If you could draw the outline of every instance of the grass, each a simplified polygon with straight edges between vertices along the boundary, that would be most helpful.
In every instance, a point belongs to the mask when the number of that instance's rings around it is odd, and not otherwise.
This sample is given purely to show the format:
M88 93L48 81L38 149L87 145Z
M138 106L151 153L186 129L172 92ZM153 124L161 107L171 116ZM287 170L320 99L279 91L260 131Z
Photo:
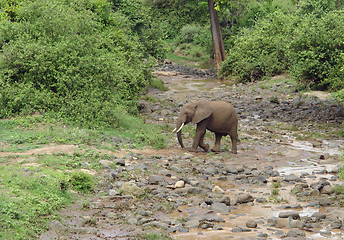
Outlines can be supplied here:
M164 82L160 79L153 77L151 81L150 87L158 89L162 91L167 91L168 89L169 88L165 86Z
M104 150L116 150L124 148L140 148L146 146L152 146L156 148L165 148L165 139L161 133L161 129L144 124L142 120L132 117L124 119L120 129L100 129L96 130L86 129L70 126L56 120L39 115L34 116L20 117L10 119L0 120L0 150L3 154L0 158L0 239L35 239L48 229L49 222L58 218L58 211L79 199L92 193L103 186L97 176L104 166L100 164L100 160L110 160L114 157L109 154L104 154ZM78 146L74 152L64 153L51 153L28 155L24 151L45 147L62 145L60 144ZM115 169L116 165L110 166Z
M178 53L180 54L174 53L167 53L166 58L177 64L184 65L191 67L197 68L208 69L213 69L215 64L214 63L208 56L202 54L201 56L197 57L190 55L183 55L188 53L182 53L184 54Z
M139 148L147 145L151 145L156 148L165 148L164 138L159 133L160 129L152 128L151 126L144 124L142 120L131 116L131 117L123 121L121 128L115 129L102 129L98 130L86 129L70 126L64 124L50 119L46 120L43 116L31 116L0 121L0 134L1 138L0 151L9 152L20 152L32 149L39 148L44 145L51 144L77 144L81 145L94 146L99 149L114 150L121 148Z

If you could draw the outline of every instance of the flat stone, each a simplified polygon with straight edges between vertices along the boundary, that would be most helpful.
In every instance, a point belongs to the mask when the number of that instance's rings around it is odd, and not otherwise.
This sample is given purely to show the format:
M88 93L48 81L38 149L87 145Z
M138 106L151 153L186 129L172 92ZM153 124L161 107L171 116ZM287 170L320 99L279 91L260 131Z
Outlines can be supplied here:
M212 203L211 208L212 210L224 213L226 213L230 212L230 210L228 206L226 204L222 203L217 203L217 202L213 204Z
M300 219L300 217L299 212L293 211L285 211L287 212L283 212L279 213L279 218L288 218L290 217L294 219Z

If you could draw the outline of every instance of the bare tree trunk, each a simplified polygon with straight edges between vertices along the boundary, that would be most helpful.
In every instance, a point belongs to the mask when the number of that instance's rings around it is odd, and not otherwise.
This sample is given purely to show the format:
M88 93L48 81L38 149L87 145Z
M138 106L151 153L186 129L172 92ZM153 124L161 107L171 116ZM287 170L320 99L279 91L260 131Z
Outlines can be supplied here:
M214 0L208 0L208 5L210 18L211 28L212 37L214 52L214 56L216 63L217 68L218 70L221 64L226 58L225 50L221 32L220 27L218 16L216 11L214 7Z

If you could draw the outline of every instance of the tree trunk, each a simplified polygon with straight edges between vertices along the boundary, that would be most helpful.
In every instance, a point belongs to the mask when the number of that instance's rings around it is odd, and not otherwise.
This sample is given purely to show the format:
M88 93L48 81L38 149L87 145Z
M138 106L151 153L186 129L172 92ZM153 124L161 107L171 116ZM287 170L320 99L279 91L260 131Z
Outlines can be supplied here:
M214 52L214 56L216 63L217 68L218 70L221 64L226 58L225 50L221 32L220 27L218 16L216 11L214 7L214 0L208 0L208 5L210 18L211 28L212 37Z

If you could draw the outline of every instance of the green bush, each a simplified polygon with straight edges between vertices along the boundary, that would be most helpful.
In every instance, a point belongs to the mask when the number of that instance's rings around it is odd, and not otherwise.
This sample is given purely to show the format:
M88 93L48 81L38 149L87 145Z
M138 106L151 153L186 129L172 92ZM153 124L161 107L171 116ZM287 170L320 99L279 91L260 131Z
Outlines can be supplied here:
M270 76L278 74L288 70L303 86L307 86L316 89L328 89L332 91L338 91L344 88L344 73L343 69L344 63L344 16L338 12L323 12L320 17L318 13L304 13L302 8L300 11L294 14L286 14L281 11L276 11L268 16L257 21L254 27L242 29L239 34L232 38L233 45L229 48L226 61L224 61L218 73L223 76L232 76L243 82L250 81L259 80L264 76ZM340 96L340 92L336 95Z
M184 26L183 26L180 32L180 43L190 43L194 41L194 38L197 33L201 31L201 27L196 25L186 25Z
M240 81L244 82L249 81L259 80L264 76L269 76L281 73L283 71L288 67L288 60L286 57L286 47L288 40L288 36L290 33L290 29L293 24L291 16L283 14L281 11L276 11L267 18L265 18L260 21L252 28L247 28L242 30L241 33L234 37L234 45L228 50L227 59L222 65L218 72L222 76L226 76L230 75L235 77Z
M300 81L310 86L315 86L321 89L339 90L344 88L344 71L342 70L344 65L344 16L341 14L333 12L329 12L319 17L316 15L309 14L301 17L298 22L298 26L293 33L293 37L290 43L288 51L288 57L291 63L290 72L292 75Z
M72 174L70 180L69 180L72 187L75 190L82 193L88 193L92 191L93 191L94 183L94 177L88 174L81 172L76 172Z
M148 62L144 63L146 54L144 45L140 41L138 36L125 27L128 22L124 16L117 12L113 12L106 0L91 1L67 1L50 0L48 1L26 1L17 11L16 22L1 20L0 28L0 118L4 118L19 114L26 114L38 111L51 113L62 118L66 118L85 126L94 128L100 125L115 126L122 113L135 108L135 102L141 92L145 90L151 78Z

